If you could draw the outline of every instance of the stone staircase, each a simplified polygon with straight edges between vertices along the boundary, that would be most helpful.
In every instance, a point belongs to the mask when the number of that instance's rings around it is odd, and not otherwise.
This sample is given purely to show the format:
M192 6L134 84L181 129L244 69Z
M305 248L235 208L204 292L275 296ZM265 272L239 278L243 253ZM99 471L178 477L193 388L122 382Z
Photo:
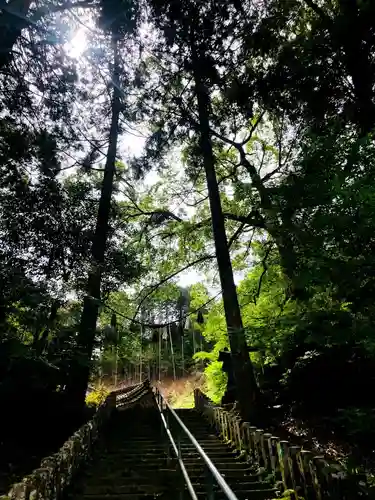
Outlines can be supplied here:
M266 500L274 498L278 495L269 482L262 480L255 469L220 439L210 427L205 419L194 409L175 410L177 414L190 431L239 499L258 500ZM207 476L204 464L198 452L187 437L182 434L180 443L181 449L181 455L190 478L199 497L207 499ZM222 499L226 498L218 486L214 484L215 499Z
M0 496L0 500L133 500L139 499L184 500L188 499L267 500L275 499L280 491L284 491L284 498L351 500L368 497L365 483L361 485L360 476L351 478L338 463L333 463L267 433L242 421L235 413L217 406L198 389L194 391L195 409L174 411L156 388L152 389L147 380L135 386L119 389L110 393L91 419L76 430L57 452L42 459L39 466L17 483L12 484L7 494ZM189 493L183 475L191 481L194 492ZM226 494L216 483L218 479ZM278 485L278 491L273 486Z
M97 444L91 460L74 483L74 488L69 494L69 498L77 500L133 500L137 499L174 498L170 495L175 489L176 469L168 458L166 447L161 438L161 427L160 416L155 408L145 408L137 407L123 411L115 411L112 415Z
M181 495L184 484L175 459L168 452L166 439L162 437L160 416L155 408L146 408L137 407L124 411L115 411L103 431L99 442L96 446L91 460L74 483L74 487L69 493L68 498L72 500L120 500L153 499L157 498L169 500L180 498L186 499L190 498L187 488ZM269 500L277 495L268 482L262 481L253 469L215 435L203 418L194 410L178 410L178 414L224 477L239 499L260 500ZM182 458L199 499L209 498L207 492L207 477L204 464L198 453L187 437L181 436L181 446ZM217 486L214 485L215 499L222 499L226 498Z

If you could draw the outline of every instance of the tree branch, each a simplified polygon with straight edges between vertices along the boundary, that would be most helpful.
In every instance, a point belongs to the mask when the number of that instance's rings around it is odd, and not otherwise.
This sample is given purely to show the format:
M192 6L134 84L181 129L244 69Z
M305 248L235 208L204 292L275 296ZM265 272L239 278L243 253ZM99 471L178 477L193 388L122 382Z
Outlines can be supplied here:
M226 143L231 145L236 148L240 156L241 165L247 170L254 186L257 189L261 199L261 203L263 208L268 209L272 209L272 204L268 194L267 189L263 184L262 180L255 167L249 161L243 148L243 144L232 140L227 138L221 134L216 131L211 129L211 133L216 137Z
M202 198L199 200L193 203L189 203L185 202L185 206L186 205L190 207L195 207L201 203L207 200L208 199L208 195L203 198Z
M252 211L249 215L245 216L237 215L229 213L223 213L224 218L227 219L237 221L242 223L245 225L249 225L261 228L265 228L265 224L263 219L260 214L256 211Z
M252 126L248 135L240 144L243 146L251 139L253 134L261 121L265 113L265 111L262 111L259 116L256 120Z
M29 22L34 23L40 20L45 16L51 14L73 9L80 8L89 8L98 7L99 5L98 3L92 0L80 0L76 2L72 2L68 1L63 3L59 5L51 6L47 8L42 8L35 11L32 15Z
M148 222L162 222L165 220L169 219L173 219L179 222L183 222L183 219L179 217L173 213L167 210L144 211L142 210L138 207L135 207L140 210L139 213L129 214L128 213L127 218L133 218L143 216L150 216L150 221ZM154 217L154 219L151 218Z
M144 327L156 329L157 328L167 327L176 323L180 323L181 321L203 309L209 304L215 300L221 293L221 291L211 298L203 304L198 308L182 316L179 315L177 318L169 322L165 323L155 324L157 323L144 323L134 318L131 318L119 312L111 307L107 305L102 303L103 306L113 312L117 315L134 323L136 323Z
M280 165L274 169L263 177L262 178L262 183L264 183L271 179L273 176L275 174L281 170L284 166L285 165Z
M241 223L240 225L228 241L228 244L229 250L232 245L237 239L241 233L245 225L245 223Z
M216 257L215 255L205 255L186 265L184 267L162 279L158 284L152 285L146 294L141 299L133 316L133 320L136 317L143 303L146 299L148 297L158 288L171 279L187 269L204 261L212 259Z
M247 245L247 247L244 256L244 260L248 257L252 243L253 238L255 233L255 227L252 232L251 236Z
M262 283L262 281L268 269L267 263L267 259L271 251L273 245L269 245L266 251L265 255L262 260L263 271L262 272L259 280L256 294L255 294L253 299L254 301L255 306L256 304L260 294Z

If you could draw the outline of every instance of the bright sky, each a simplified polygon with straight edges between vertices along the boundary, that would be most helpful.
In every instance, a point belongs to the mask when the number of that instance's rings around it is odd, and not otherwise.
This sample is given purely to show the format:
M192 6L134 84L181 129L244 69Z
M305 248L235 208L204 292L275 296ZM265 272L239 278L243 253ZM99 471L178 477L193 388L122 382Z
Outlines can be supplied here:
M77 30L71 39L69 43L65 44L64 49L69 56L78 59L83 53L87 47L86 29L82 27Z

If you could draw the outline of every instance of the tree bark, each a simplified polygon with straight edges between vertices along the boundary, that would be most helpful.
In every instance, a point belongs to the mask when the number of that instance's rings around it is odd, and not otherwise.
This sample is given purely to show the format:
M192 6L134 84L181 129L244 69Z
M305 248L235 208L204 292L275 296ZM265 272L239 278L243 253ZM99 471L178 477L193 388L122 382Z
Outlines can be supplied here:
M371 61L371 44L365 40L365 35L368 30L361 21L360 9L357 0L340 0L339 5L345 21L344 26L340 33L340 42L342 43L347 71L352 79L357 106L355 119L361 131L361 135L365 136L373 130L375 126L375 107L373 85L374 87L374 72Z
M60 301L56 298L52 303L49 316L46 322L46 324L42 332L38 330L34 337L33 345L38 355L44 354L43 353L46 348L48 336L52 327L57 317L57 315L60 305Z
M113 65L112 82L113 90L112 107L112 115L109 136L109 143L103 179L95 232L92 247L92 269L88 277L87 294L84 299L78 339L79 352L86 363L82 364L76 363L70 385L67 389L71 402L79 407L84 405L90 370L90 364L93 351L99 307L101 283L101 272L104 261L108 234L110 213L114 179L119 127L119 120L121 105L121 92L119 86L119 59L117 38L112 35Z
M238 400L242 417L247 420L253 420L259 404L259 390L255 378L252 364L248 352L233 273L219 191L215 169L215 161L210 133L209 119L210 109L210 99L199 62L199 58L193 40L191 44L193 68L193 74L198 105L200 142L203 158L210 204L214 240L222 292L228 335L232 354L233 366L236 384Z
M296 299L305 299L309 296L304 283L299 279L298 264L298 256L293 242L293 238L295 231L291 220L280 214L278 207L275 207L269 195L268 191L254 165L250 163L246 156L244 149L241 145L237 145L237 149L240 155L241 164L245 167L249 174L253 185L258 192L260 199L261 217L263 224L263 228L272 236L279 251L281 265L286 279L290 282L289 291L291 296Z

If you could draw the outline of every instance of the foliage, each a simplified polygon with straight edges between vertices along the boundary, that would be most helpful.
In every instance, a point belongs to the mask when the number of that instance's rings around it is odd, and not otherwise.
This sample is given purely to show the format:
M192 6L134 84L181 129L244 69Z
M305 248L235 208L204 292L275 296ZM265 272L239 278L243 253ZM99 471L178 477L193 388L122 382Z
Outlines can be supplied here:
M345 430L352 438L355 442L361 439L368 439L373 432L374 424L374 414L372 409L367 409L355 407L349 407L344 409L339 410L338 415L335 419L338 425L345 429Z
M295 490L287 489L289 490L285 490L280 498L285 498L289 500L304 500L304 497L298 495L298 494ZM275 500L277 499L272 499Z
M265 395L291 408L295 415L310 417L321 413L334 415L337 408L366 407L371 404L371 396L360 389L364 380L372 380L374 374L372 337L368 335L367 319L357 314L350 304L334 300L329 292L316 292L308 302L300 303L286 299L286 286L285 279L278 264L270 265L262 279L261 293L256 297L263 266L260 262L241 282L238 289L243 318L248 344L252 349L251 356L256 367L258 381ZM205 371L213 400L223 394L223 378L217 358L219 352L226 344L222 307L218 304L210 308L203 334L216 343L212 352L198 354L211 361ZM323 410L320 401L325 401Z
M226 385L226 375L222 372L222 368L221 364L217 361L212 361L205 370L206 381L207 387L206 393L209 398L216 403L219 404L223 395L225 391Z
M110 391L103 385L98 385L86 395L86 404L90 407L95 407L96 409L104 402Z

